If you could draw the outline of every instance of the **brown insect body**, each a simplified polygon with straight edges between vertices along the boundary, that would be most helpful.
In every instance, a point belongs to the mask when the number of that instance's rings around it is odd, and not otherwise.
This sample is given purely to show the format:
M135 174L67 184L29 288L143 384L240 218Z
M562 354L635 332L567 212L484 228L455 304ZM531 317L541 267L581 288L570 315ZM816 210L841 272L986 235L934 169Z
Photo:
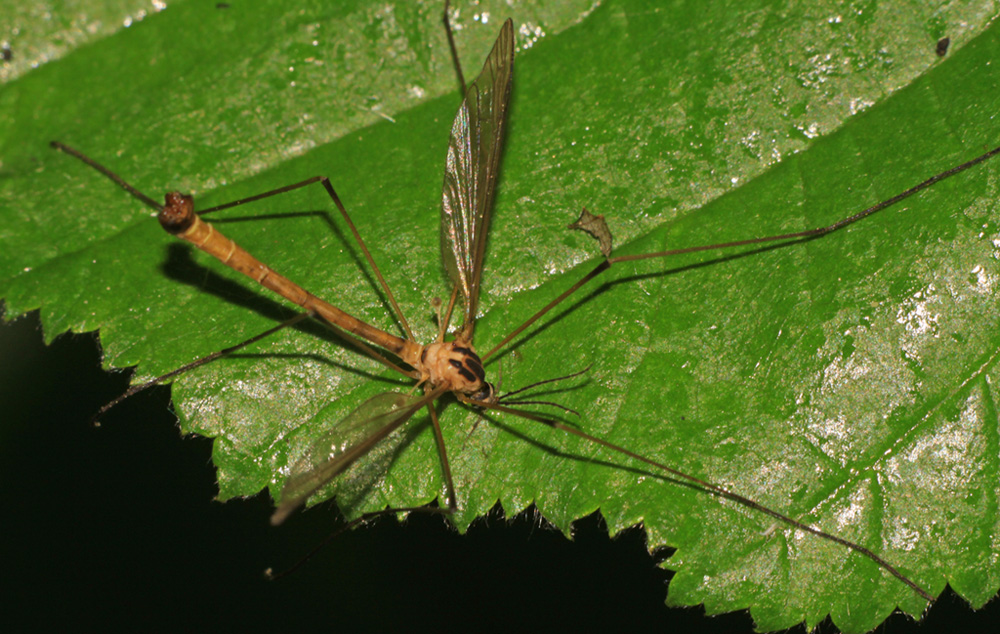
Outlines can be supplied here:
M493 404L497 399L494 386L487 382L482 361L470 343L460 338L453 341L433 343L425 347L421 357L421 365L428 374L428 379L433 387L448 385L452 391L468 396L474 402Z
M158 214L158 220L166 231L192 244L229 267L249 277L261 285L330 322L394 354L417 371L420 384L428 384L431 389L443 387L474 402L492 403L496 401L495 389L487 382L482 362L471 343L461 336L455 341L440 341L424 346L371 326L312 294L272 269L220 232L210 223L203 220L193 209L193 197L175 192L165 195L165 204Z

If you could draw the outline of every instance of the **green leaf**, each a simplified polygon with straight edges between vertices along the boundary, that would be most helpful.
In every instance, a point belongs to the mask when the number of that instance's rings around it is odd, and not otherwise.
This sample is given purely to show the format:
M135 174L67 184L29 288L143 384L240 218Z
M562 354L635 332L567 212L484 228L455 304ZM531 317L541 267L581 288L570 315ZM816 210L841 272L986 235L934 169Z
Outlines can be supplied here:
M573 389L546 397L580 410L579 428L723 486L873 549L936 594L948 583L976 607L997 592L998 416L992 393L1000 336L995 288L1000 271L996 204L1000 166L987 163L833 236L781 248L706 254L620 265L549 315L501 355L504 387L512 388L594 366ZM438 208L447 132L459 99L436 3L358 3L274 3L218 10L210 3L183 3L141 20L136 8L129 28L115 28L99 8L16 41L0 103L3 158L0 290L11 316L40 307L47 336L99 328L108 367L138 366L139 379L154 376L258 333L292 312L250 282L165 235L137 202L84 165L46 147L55 138L84 150L151 195L173 188L193 192L202 208L320 174L330 176L422 341L434 338L432 297L449 295L438 257ZM594 266L596 249L586 236L565 230L583 206L607 217L622 254L789 232L830 223L998 144L999 76L992 59L999 39L991 3L772 7L772 3L693 3L659 8L625 1L574 6L461 9L458 43L468 76L476 72L508 13L519 30L512 107L476 335L482 352ZM763 515L636 468L621 457L508 415L480 417L450 402L441 417L459 497L459 529L499 499L510 512L534 502L560 528L599 507L613 532L642 521L653 545L675 546L669 601L719 612L748 608L763 631L819 622L829 613L844 631L870 630L897 606L917 617L926 603L863 557L772 522ZM288 332L176 380L172 393L185 431L212 436L222 498L280 489L284 470L324 428L374 394L404 385L315 326ZM394 323L318 187L234 210L219 227L276 269L351 313L390 330ZM339 503L352 515L381 506L423 504L444 493L432 434L423 419L414 419L387 472ZM947 57L934 55L936 41L951 36Z

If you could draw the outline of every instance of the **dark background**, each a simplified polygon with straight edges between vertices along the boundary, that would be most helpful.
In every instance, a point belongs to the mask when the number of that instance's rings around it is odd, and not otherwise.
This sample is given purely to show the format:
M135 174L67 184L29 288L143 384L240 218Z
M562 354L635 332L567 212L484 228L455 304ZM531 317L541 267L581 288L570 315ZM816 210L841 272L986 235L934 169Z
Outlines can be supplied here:
M96 335L64 335L45 348L36 315L0 324L0 408L4 421L0 448L7 500L2 543L6 631L141 629L145 631L336 628L352 630L423 629L452 630L549 629L751 632L753 623L746 612L706 618L701 608L665 608L667 573L655 564L670 552L648 555L644 532L636 527L610 540L602 519L596 515L577 521L571 542L530 511L507 520L500 508L461 537L438 516L417 513L401 523L389 516L337 537L297 573L273 583L262 579L265 567L286 568L328 536L340 521L335 507L327 505L294 516L281 528L270 528L271 503L265 493L250 499L218 503L208 439L180 437L169 404L169 389L159 388L134 397L104 417L101 429L89 427L87 417L127 388L127 373L107 374L100 370ZM919 625L897 613L879 630L891 633L1000 632L1000 600L977 612L948 590ZM826 621L819 631L837 631Z

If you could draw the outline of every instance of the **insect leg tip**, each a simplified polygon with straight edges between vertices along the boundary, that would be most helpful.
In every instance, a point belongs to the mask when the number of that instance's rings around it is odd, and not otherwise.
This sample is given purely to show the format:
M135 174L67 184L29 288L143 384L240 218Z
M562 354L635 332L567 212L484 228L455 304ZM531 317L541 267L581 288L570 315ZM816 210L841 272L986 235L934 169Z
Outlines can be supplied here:
M292 509L285 506L280 506L272 515L270 518L270 524L273 526L278 526L282 524L288 516Z

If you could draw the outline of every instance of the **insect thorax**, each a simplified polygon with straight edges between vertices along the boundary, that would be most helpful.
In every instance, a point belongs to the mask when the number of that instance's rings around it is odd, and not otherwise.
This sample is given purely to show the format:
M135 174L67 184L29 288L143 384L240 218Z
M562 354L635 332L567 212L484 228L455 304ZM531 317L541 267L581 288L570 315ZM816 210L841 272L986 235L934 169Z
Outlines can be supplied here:
M482 362L471 344L459 341L451 341L442 343L433 343L425 347L420 358L423 371L431 385L435 387L447 385L451 390L468 396L471 400L490 403L496 400L494 387L486 381L485 373Z

